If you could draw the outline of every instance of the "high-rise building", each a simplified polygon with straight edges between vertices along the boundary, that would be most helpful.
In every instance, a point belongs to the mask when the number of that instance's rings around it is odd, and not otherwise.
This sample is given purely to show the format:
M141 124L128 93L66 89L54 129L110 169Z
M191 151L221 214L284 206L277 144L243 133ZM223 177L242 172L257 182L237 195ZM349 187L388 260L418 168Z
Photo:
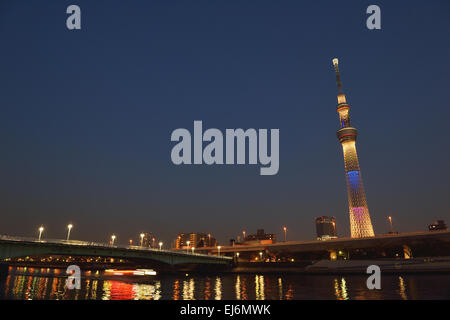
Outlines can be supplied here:
M325 240L335 238L337 238L335 217L322 216L315 219L316 227L317 239L320 240Z
M140 238L139 240L139 244L144 247L156 248L156 239L153 235L152 233L144 232Z
M244 239L244 244L268 244L275 243L276 241L276 235L274 234L268 234L264 232L264 229L257 229L257 233L255 234L247 235Z
M217 242L215 238L210 235L212 234L200 233L180 233L175 240L174 244L174 248L181 249L191 247L199 248L202 247L212 247L216 246ZM189 240L189 245L188 243Z
M337 101L338 99L337 111L339 115L340 124L340 128L337 132L337 136L342 146L343 150L348 195L351 238L371 237L374 236L374 232L366 199L356 148L357 129L351 126L349 112L351 107L347 104L345 94L343 93L338 65L338 59L334 57L333 61L338 89Z

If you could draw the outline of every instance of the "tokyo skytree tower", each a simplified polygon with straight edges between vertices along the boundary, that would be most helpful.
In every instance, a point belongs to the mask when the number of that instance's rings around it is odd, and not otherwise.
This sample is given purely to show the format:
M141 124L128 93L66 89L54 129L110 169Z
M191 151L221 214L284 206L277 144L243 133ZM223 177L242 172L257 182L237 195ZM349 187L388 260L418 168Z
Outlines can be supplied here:
M355 144L357 135L357 129L351 126L349 112L351 107L347 104L345 95L342 91L342 88L338 65L338 59L334 57L333 63L336 74L336 78L338 89L337 101L338 99L337 111L339 115L340 124L340 128L337 132L337 136L343 148L348 196L349 206L350 228L352 238L373 237L374 233L371 221L365 193Z

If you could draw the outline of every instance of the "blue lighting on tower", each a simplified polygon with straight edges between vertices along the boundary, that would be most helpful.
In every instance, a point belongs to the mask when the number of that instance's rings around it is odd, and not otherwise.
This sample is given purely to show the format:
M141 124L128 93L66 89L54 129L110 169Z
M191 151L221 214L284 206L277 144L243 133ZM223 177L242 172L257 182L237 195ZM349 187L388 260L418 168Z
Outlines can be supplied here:
M357 189L359 185L360 180L360 176L359 171L351 171L347 172L349 184L350 184L351 189Z

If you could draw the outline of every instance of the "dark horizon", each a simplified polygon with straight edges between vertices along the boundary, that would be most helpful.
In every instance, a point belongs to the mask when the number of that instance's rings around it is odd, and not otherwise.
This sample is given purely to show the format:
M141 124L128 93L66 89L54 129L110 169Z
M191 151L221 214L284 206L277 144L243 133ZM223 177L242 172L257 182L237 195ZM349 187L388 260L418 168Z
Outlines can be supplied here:
M367 1L324 4L287 1L279 4L263 1L255 5L233 1L212 5L205 1L193 3L148 3L144 1L79 1L51 2L1 1L0 6L0 36L3 40L0 56L0 88L2 155L0 159L0 190L1 234L37 237L39 225L45 225L44 238L65 238L67 223L74 223L71 239L107 242L111 234L116 234L118 243L126 243L143 232L151 232L167 246L181 232L209 232L223 244L245 231L250 234L261 228L283 240L282 226L288 227L288 240L315 240L315 217L336 216L338 236L349 236L348 206L342 152L336 133L339 126L336 104L337 89L331 58L339 58L343 89L351 108L352 123L358 130L357 148L375 234L388 233L387 216L393 216L394 229L401 232L425 230L436 219L450 220L450 150L447 146L450 136L448 91L450 44L450 5L447 1L377 2L382 11L382 30L370 31L365 26ZM202 120L205 128L280 129L280 169L276 176L259 176L259 165L231 166L175 166L170 159L170 133L179 127L193 131L193 120ZM82 30L67 31L65 10L70 3L80 5L82 12Z

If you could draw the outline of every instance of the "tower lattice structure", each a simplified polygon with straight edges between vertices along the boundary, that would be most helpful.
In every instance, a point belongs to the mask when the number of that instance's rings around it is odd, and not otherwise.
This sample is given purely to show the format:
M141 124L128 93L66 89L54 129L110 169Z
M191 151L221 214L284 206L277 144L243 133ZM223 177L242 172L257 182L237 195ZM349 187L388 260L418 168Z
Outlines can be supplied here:
M345 95L342 91L342 88L337 57L333 61L338 89L337 101L338 99L337 111L339 115L340 124L340 128L337 132L337 136L342 146L344 159L349 206L350 228L352 238L370 237L374 236L374 232L366 199L356 148L357 129L351 126L349 112L351 107L347 104Z

